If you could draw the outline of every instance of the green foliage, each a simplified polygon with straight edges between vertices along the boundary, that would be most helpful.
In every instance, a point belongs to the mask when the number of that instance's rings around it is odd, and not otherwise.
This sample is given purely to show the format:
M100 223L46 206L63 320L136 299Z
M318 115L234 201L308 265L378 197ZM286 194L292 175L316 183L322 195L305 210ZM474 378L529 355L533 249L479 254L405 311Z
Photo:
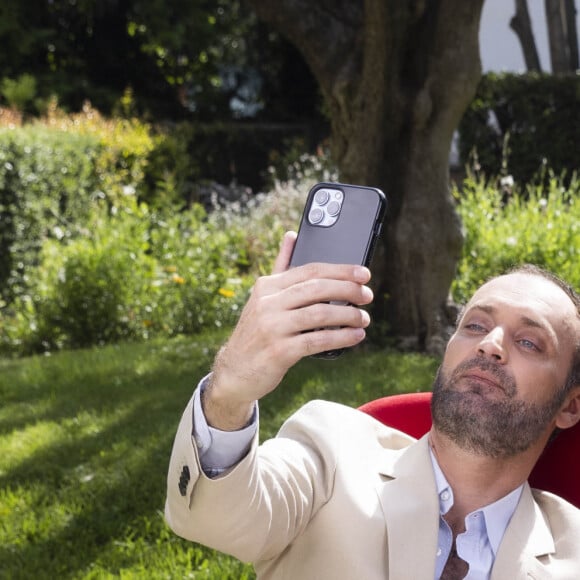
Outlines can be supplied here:
M296 183L313 181L318 182L338 181L338 170L332 162L327 144L319 145L314 155L307 153L308 148L303 138L286 139L286 148L283 154L275 150L270 153L270 165L268 169L270 187L275 187L277 182L292 182Z
M189 201L199 201L196 192L200 183L210 180L223 184L241 184L260 192L265 185L270 188L275 177L285 180L296 179L302 171L301 178L333 173L326 152L322 150L316 155L304 154L309 147L305 142L303 127L296 125L245 124L240 122L217 122L213 123L185 121L160 128L155 147L149 156L144 196L151 204L159 193L157 183L174 182L178 199ZM314 130L311 135L314 140Z
M105 118L87 102L80 113L66 114L53 102L49 108L47 117L32 127L45 126L49 129L55 131L61 140L67 140L69 135L79 135L93 138L97 144L93 162L97 180L96 185L97 196L106 199L109 204L123 208L128 197L131 205L131 196L138 193L144 179L149 155L156 143L151 126L137 118Z
M163 521L167 467L177 423L197 381L206 373L226 333L211 331L198 336L57 353L16 360L0 360L0 557L0 576L16 580L65 578L86 579L171 579L186 578L236 580L256 578L250 566L174 535ZM263 436L274 433L286 417L306 399L318 396L356 406L378 395L428 389L438 361L425 356L357 350L336 361L305 360L289 375L282 386L262 405L261 424Z
M42 268L38 274L44 277L45 296L41 296L38 304L39 326L48 336L40 336L42 345L53 348L62 345L75 348L89 345L115 342L121 339L140 337L143 323L141 314L142 306L147 306L147 291L153 277L154 263L146 254L148 233L146 224L138 215L125 220L116 216L109 220L104 215L99 221L93 219L91 225L92 236L80 238L63 247L57 241L45 244Z
M206 218L201 206L194 206L191 211L179 212L169 209L162 212L150 212L146 206L127 207L111 214L106 206L96 204L93 209L84 234L65 244L54 239L44 242L38 266L29 270L29 289L5 308L0 326L0 349L25 353L109 343L125 339L145 339L157 335L193 334L203 328L233 324L238 315L240 306L246 300L250 278L242 276L247 267L243 229L233 226L228 230Z
M509 178L504 181L504 191L471 176L465 181L462 192L455 192L466 236L457 276L452 287L453 297L460 302L466 302L481 283L513 266L528 263L533 263L547 269L564 278L575 288L580 288L580 180L573 178L568 189L563 188L561 181L552 175L548 182L548 191L544 195L542 186L527 186L524 196L517 189L513 190Z
M180 119L193 116L206 122L211 119L230 120L268 109L277 121L315 117L319 98L314 79L297 50L280 36L260 25L253 11L239 0L127 0L123 2L104 2L100 0L30 0L25 3L12 0L0 0L0 77L16 78L26 72L36 78L39 97L45 101L54 95L68 110L79 110L87 99L107 114L126 106L127 89L132 90L134 111L159 119Z
M236 202L230 204L211 215L211 220L216 227L224 231L233 231L240 230L244 232L247 251L247 261L252 275L269 273L274 260L278 252L280 242L285 232L289 230L297 231L307 193L315 182L310 180L298 182L276 182L268 194L259 194L251 198L245 203Z
M0 299L9 302L26 292L29 282L29 268L38 264L38 252L46 239L56 239L64 243L84 234L91 208L96 200L104 199L110 207L122 208L131 204L139 186L143 182L147 156L154 143L148 126L136 120L106 120L87 105L81 114L66 116L53 105L45 122L13 128L0 128Z
M189 150L179 131L154 134L150 126L132 119L106 120L88 106L78 115L65 115L53 106L44 123L0 130L0 352L19 355L128 340L143 340L157 336L192 335L206 328L234 324L256 276L270 271L283 232L298 226L307 191L316 180L337 178L323 151L315 156L298 155L294 149L274 165L270 193L249 195L243 201L216 205L208 215L200 204L176 205L191 185L193 169L188 167ZM506 174L500 181L500 189L470 176L460 193L456 192L467 238L453 292L456 300L464 301L483 280L518 262L536 262L578 284L579 213L577 177L571 174L565 183L549 173L521 192Z
M183 123L173 125L169 128L158 128L153 138L153 146L147 155L147 161L144 171L143 180L139 188L139 199L145 202L152 207L159 207L186 202L190 203L197 200L191 198L193 183L201 177L198 158L188 151L188 130L183 130L190 125Z
M242 228L235 225L225 229L213 219L207 219L202 206L194 205L190 210L182 212L161 212L153 216L151 235L151 254L156 260L158 274L156 282L158 296L150 317L152 329L171 335L180 333L193 334L209 326L231 325L235 321L246 298L251 279L243 274L248 271L246 234Z
M177 177L186 164L186 154L165 135L153 136L148 126L132 119L106 120L88 106L78 115L64 115L53 105L44 123L0 130L0 201L2 209L0 227L0 314L0 351L22 353L113 342L123 339L142 339L161 334L193 333L208 326L232 324L251 284L247 219L229 222L208 216L197 203L184 212L175 208ZM167 143L165 161L177 150L179 160L169 168L161 161L152 168L147 167L155 148L162 148ZM152 180L152 209L138 202L148 190L147 179Z
M22 293L28 284L28 268L38 263L37 255L44 239L53 237L61 239L74 237L87 217L87 206L96 189L97 179L93 165L98 154L98 145L91 136L75 134L64 135L46 128L26 127L19 129L0 129L0 296L7 300Z
M30 108L36 98L37 92L37 83L35 78L29 74L22 74L16 79L4 78L0 83L0 95L3 97L10 107L20 111L24 111Z
M472 164L474 151L476 156L475 162L489 176L504 174L509 171L517 182L528 183L548 166L558 175L566 170L569 175L578 168L577 144L578 138L578 110L580 103L580 80L578 76L566 77L532 74L521 75L489 73L483 76L475 97L460 124L460 156L464 164ZM491 123L489 116L493 114L497 123Z

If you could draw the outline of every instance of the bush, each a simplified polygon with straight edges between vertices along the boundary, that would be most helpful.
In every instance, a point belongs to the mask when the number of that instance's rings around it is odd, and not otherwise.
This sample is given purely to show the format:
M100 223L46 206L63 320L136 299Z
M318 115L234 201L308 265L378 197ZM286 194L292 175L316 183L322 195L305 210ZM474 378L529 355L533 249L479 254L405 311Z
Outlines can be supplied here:
M140 122L123 120L109 121L101 117L87 105L81 114L65 116L53 104L48 115L42 122L19 127L0 128L0 300L8 303L27 291L29 268L38 264L38 252L46 239L56 239L65 243L83 234L92 205L98 199L104 199L110 207L122 208L131 204L143 179L147 155L154 144L148 127Z
M29 74L22 74L17 79L3 78L0 83L0 94L5 100L10 108L20 111L30 110L37 96L37 83L35 78Z
M75 236L87 217L89 203L96 186L94 163L97 153L97 145L92 137L75 134L63 136L45 128L27 127L15 130L0 129L0 296L7 302L23 292L27 285L28 269L38 263L37 255L45 238L65 239Z
M65 244L55 239L46 239L43 245L38 266L30 269L28 291L18 297L14 304L5 311L15 313L11 323L5 322L4 342L16 344L25 353L64 347L80 347L117 341L122 338L133 338L141 335L140 305L144 300L153 275L153 262L143 250L147 248L147 223L141 220L139 215L118 216L109 218L105 207L94 207L86 234Z
M45 240L37 267L31 268L29 289L10 305L4 307L0 321L0 350L22 354L64 348L74 348L132 339L144 339L157 335L194 334L205 328L232 324L239 313L240 305L246 300L250 279L243 274L248 268L244 230L233 226L226 230L215 221L208 220L203 209L197 205L185 213L169 209L162 212L151 212L145 205L129 207L111 212L105 203L94 204L85 235L64 244L56 240Z
M93 138L98 143L97 154L94 160L94 167L97 179L97 191L100 197L106 198L109 204L123 208L127 196L138 194L143 183L149 155L156 145L152 127L136 118L127 119L123 118L106 119L87 102L80 113L66 114L53 102L45 119L41 120L40 126L44 126L57 132L63 140L68 135L81 135Z
M316 127L307 127L303 125L235 122L229 123L204 123L182 122L159 129L158 140L148 159L147 182L148 189L145 197L149 203L156 194L155 184L170 177L175 180L181 199L188 201L203 201L196 197L196 184L209 180L224 184L238 184L256 191L268 190L272 182L266 168L270 165L276 166L279 172L286 171L286 154L279 153L290 150L290 155L298 157L297 148L302 152L312 150L323 136Z
M251 280L245 275L248 271L246 232L236 223L224 228L217 220L208 219L203 208L195 203L190 210L183 212L169 212L154 214L151 232L151 252L156 261L158 272L156 283L158 294L150 318L152 330L169 335L182 334L195 334L204 328L232 324L238 316L240 307L245 301Z
M548 182L548 192L544 195L541 185L525 187L526 196L517 189L511 190L510 179L504 180L504 191L470 176L464 183L462 192L454 191L458 202L458 211L462 219L466 237L456 279L452 287L453 298L460 302L466 302L476 289L490 277L500 274L510 267L527 263L533 263L545 268L564 278L575 288L580 288L580 181L574 176L567 190L553 174Z
M519 183L528 183L547 167L559 174L566 170L569 179L573 170L578 169L577 142L579 131L577 110L580 104L580 80L578 76L566 77L532 74L521 75L488 73L482 77L475 96L460 124L460 156L463 164L470 164L475 150L477 163L488 176L505 174L506 162L510 173Z

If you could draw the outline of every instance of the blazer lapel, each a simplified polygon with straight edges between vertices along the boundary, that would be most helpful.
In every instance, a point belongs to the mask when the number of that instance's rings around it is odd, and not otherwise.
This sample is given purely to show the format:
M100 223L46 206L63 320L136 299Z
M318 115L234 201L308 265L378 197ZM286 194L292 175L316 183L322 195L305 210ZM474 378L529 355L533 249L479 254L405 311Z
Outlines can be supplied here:
M396 580L421 580L434 577L439 521L439 506L432 466L429 455L427 435L420 440L405 449L394 451L385 451L380 460L379 472L385 480L376 487L387 525L389 578Z
M550 573L538 558L554 553L555 549L554 541L548 525L538 505L534 500L529 486L526 482L521 498L511 519L499 548L492 571L491 580L496 580L528 578L537 580L551 578Z

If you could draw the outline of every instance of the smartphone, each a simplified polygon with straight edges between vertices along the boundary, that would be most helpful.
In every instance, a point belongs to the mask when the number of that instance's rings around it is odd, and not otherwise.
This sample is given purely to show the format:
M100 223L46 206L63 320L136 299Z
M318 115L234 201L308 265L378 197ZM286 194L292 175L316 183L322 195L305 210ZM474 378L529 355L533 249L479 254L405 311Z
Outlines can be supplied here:
M376 242L380 234L384 217L387 207L387 198L380 189L356 185L337 183L318 183L309 191L290 263L291 268L313 262L322 262L340 264L353 264L369 266ZM337 358L344 350L339 349L322 353L314 356L325 358Z

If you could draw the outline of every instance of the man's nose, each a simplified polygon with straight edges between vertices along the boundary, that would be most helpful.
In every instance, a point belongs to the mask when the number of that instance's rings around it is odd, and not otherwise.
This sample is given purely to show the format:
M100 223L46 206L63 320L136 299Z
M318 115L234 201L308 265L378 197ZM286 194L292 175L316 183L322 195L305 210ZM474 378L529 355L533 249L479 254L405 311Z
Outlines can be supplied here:
M507 351L505 347L505 338L503 329L500 327L495 327L481 339L478 345L478 354L488 356L495 359L499 362L507 363Z

